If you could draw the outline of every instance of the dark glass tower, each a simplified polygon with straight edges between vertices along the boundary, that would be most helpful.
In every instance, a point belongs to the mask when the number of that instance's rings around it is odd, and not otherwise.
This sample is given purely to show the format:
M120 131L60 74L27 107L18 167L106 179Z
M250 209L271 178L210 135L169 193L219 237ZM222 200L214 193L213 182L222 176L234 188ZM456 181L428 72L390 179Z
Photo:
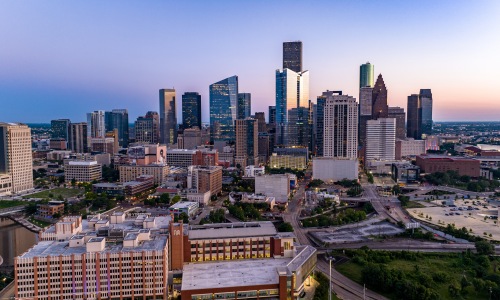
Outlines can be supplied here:
M420 116L419 118L420 110L420 102L419 95L415 94L411 94L413 95L408 96L407 109L407 137L417 139L421 138L420 130L419 126L420 126L419 122Z
M317 156L323 156L324 138L324 109L326 98L325 94L317 97L317 102L315 118L316 131L315 148L315 152Z
M396 139L404 139L406 136L406 130L405 126L406 120L406 115L404 109L400 107L389 107L388 112L388 117L391 118L395 118L396 120Z
M420 102L420 136L432 135L433 124L432 109L433 104L432 95L431 89L421 89L419 94Z
M374 65L373 65L368 62L366 64L362 64L360 67L360 88L367 87L373 87L374 85Z
M276 122L276 106L269 106L269 124L274 126L274 125Z
M372 94L372 119L387 118L388 116L387 92L387 90L383 78L381 74L379 75L373 89Z
M283 42L283 69L287 68L293 71L298 73L302 72L302 41L295 41L291 42Z
M196 126L201 129L201 125L202 121L201 116L201 95L196 92L187 92L182 95L182 107L183 129L191 128Z
M52 120L51 122L52 138L62 138L66 140L68 146L69 145L70 131L70 127L71 123L69 119L59 119L57 120Z
M251 116L251 94L249 93L238 93L238 119L243 119L247 118Z
M177 141L177 130L176 107L176 102L175 89L159 89L160 115L160 142L163 144L175 144Z
M105 128L106 132L112 131L117 128L118 132L118 137L119 145L124 148L128 147L129 135L129 130L128 113L127 109L115 109L110 112L105 112Z
M238 76L232 76L210 85L209 89L210 95L210 117L211 139L213 141L221 140L233 142L235 141L235 137L234 122L237 118L238 108Z

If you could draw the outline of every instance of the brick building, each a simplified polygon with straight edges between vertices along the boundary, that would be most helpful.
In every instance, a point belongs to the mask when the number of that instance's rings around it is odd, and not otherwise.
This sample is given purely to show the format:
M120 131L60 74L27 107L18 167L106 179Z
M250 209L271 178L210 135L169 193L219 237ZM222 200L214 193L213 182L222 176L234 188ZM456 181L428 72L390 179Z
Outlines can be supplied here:
M430 155L420 155L416 156L416 165L421 168L422 173L431 173L452 171L456 171L461 176L466 175L471 177L476 178L480 176L480 161L472 158L462 157L458 157L439 155Z

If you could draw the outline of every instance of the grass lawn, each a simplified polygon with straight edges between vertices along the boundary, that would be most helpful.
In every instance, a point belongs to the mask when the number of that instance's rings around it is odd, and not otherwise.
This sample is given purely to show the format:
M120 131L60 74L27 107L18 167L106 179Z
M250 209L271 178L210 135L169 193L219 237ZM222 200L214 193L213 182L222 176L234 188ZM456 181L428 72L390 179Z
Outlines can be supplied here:
M65 199L67 198L74 197L83 193L83 190L79 189L59 188L54 188L56 189L47 190L33 194L27 196L23 196L23 198L27 199L32 198L49 198L49 194L53 194L53 199L57 199L60 195Z
M450 282L454 280L460 282L465 273L467 280L472 280L475 275L469 270L464 271L467 267L464 268L460 254L453 254L423 253L423 258L419 258L417 261L397 259L385 263L389 269L394 269L408 272L415 275L416 269L421 273L431 276L439 272L445 272L450 278L444 283L433 282L433 289L440 295L440 299L457 299L449 294L448 289ZM362 271L364 267L356 263L350 261L335 267L338 271L347 277L363 285L362 275ZM489 295L486 293L476 293L472 285L466 288L467 294L461 299L488 299ZM391 299L395 299L395 295L391 293L386 293L379 291L373 287L368 287ZM489 274L494 273L490 267Z
M427 207L415 201L409 201L407 205L407 206L404 207L408 209L417 208L422 208Z
M26 205L28 203L23 201L19 201L13 200L14 201L4 200L0 200L0 209L8 208L22 205Z
M30 222L38 226L44 228L42 227L47 227L53 224L49 222L46 222L34 219L35 218L31 217L27 220Z

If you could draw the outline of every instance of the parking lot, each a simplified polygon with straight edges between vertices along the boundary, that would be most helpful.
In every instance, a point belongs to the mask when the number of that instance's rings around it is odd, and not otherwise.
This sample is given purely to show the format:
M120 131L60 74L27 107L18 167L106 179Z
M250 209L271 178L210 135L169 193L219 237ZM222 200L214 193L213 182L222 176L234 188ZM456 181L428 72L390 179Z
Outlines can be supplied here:
M442 201L435 202L433 206L429 206L424 208L419 208L407 209L413 218L435 224L444 227L450 224L455 224L456 228L466 227L470 231L472 228L472 234L486 238L496 240L500 240L500 228L498 222L498 201L491 201L488 204L485 199L477 200L467 199L465 200L456 200L454 206L441 207L440 202Z

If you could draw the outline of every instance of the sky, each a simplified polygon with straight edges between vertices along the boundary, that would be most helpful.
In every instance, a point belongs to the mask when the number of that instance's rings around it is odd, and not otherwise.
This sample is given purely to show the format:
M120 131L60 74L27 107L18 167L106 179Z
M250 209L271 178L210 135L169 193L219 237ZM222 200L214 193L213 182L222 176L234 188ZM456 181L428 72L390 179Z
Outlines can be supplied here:
M310 71L310 96L312 101L325 90L340 90L358 99L359 66L368 61L375 65L375 76L382 73L388 90L388 104L406 108L407 96L425 88L433 89L434 121L500 121L499 73L500 57L500 1L469 1L453 0L431 1L295 1L291 0L261 1L92 1L0 1L0 121L33 123L38 122L48 123L52 119L69 118L74 122L85 121L85 113L95 110L128 109L130 123L150 110L159 111L158 89L176 88L178 122L181 122L181 95L185 92L199 92L202 96L202 121L209 122L209 85L232 75L239 75L239 91L252 93L252 113L261 111L268 112L268 105L275 105L275 70L282 67L282 41L303 41L303 68Z

